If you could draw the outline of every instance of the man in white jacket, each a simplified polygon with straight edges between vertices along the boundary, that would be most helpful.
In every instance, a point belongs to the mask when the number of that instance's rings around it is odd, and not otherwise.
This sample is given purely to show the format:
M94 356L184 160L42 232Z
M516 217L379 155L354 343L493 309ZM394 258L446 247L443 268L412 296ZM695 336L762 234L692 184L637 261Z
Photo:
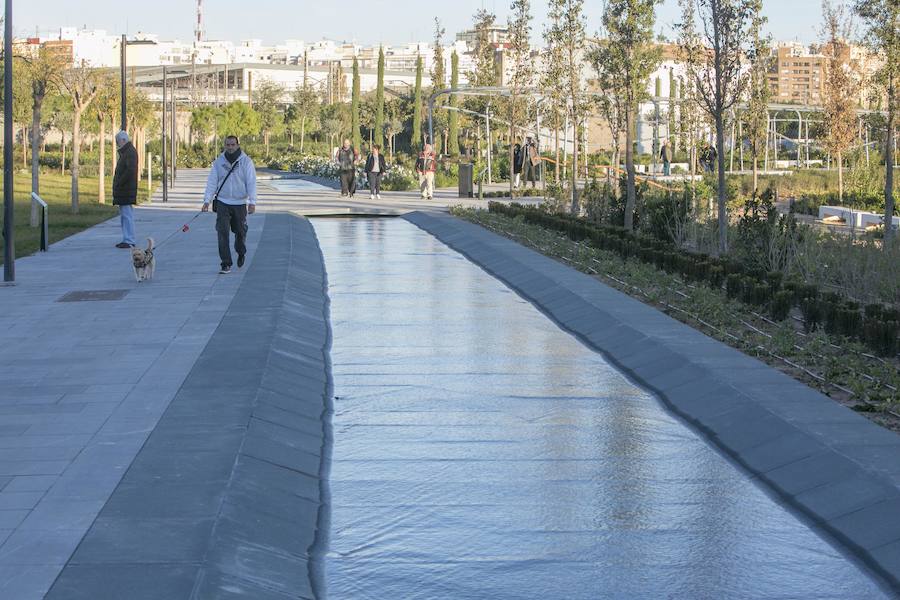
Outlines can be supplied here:
M246 251L247 215L254 213L257 199L255 166L249 156L241 152L237 136L227 136L224 141L224 151L213 163L209 174L203 201L202 212L208 212L211 201L214 205L213 210L217 213L216 226L219 254L221 263L220 274L231 273L232 259L229 245L230 239L229 230L235 234L234 248L237 253L237 268L244 266Z

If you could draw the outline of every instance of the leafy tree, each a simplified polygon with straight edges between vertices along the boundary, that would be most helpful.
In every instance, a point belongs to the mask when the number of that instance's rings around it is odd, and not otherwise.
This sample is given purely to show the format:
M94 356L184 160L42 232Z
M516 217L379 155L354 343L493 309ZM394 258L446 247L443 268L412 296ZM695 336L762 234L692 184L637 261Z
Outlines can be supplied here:
M445 67L443 51L443 43L442 39L445 32L439 19L435 17L433 68L431 73L432 83L431 93L433 94L445 88ZM442 125L446 123L446 119L443 111L434 111L433 109L432 114L433 127L439 132L445 129L436 125L435 121L440 120ZM448 100L444 97L435 98L434 105L434 109L443 106ZM435 152L440 153L439 149L441 145L435 140L430 140L435 146Z
M762 27L767 19L758 13L754 17L751 26L751 48L749 58L751 62L748 96L748 105L744 115L747 127L747 135L752 161L752 183L755 196L758 188L758 164L768 142L769 112L768 106L772 93L768 78L771 61L771 44L769 38L762 34Z
M280 133L283 126L283 119L280 114L279 109L284 91L282 86L268 79L264 79L253 92L254 100L254 109L258 115L260 128L263 133L266 155L269 156L270 135Z
M728 113L742 97L750 77L745 71L745 61L749 53L750 28L761 9L761 0L679 0L685 17L680 25L683 33L683 50L690 79L697 89L697 96L704 111L708 113L715 125L718 169L718 182L717 191L719 252L725 254L728 247L727 236L728 218L726 205L725 158L725 120ZM692 28L698 17L702 25L702 37Z
M309 124L317 122L318 111L321 104L319 97L315 92L307 87L302 87L298 86L292 93L292 100L295 111L300 123L300 152L302 153L304 149L305 135Z
M449 156L454 157L459 156L459 113L455 110L449 110L448 120ZM450 88L453 89L457 88L459 84L458 74L458 56L455 49L451 56L451 73ZM449 100L449 104L451 108L456 108L458 104L458 100L455 94L451 94Z
M99 129L99 150L98 173L99 177L98 188L98 202L101 204L105 203L105 169L106 157L105 153L106 143L106 123L112 120L120 106L121 92L119 82L110 75L101 75L99 81L99 91L89 110ZM115 148L113 141L113 153Z
M31 134L31 160L32 192L40 194L39 178L39 154L41 139L41 114L44 101L48 95L57 92L65 65L59 55L49 51L46 47L41 47L34 57L21 57L24 62L26 79L31 89L32 127ZM34 227L38 225L38 212L36 204L31 205L30 225Z
M563 4L559 2L552 2L549 7L548 22L543 33L545 44L545 50L542 62L543 66L540 84L546 95L546 100L543 106L544 113L554 125L555 145L555 165L554 174L555 182L559 183L561 170L559 134L564 116L567 110L564 61L565 53L561 38L558 34L563 24ZM618 138L614 135L614 143L618 148Z
M495 56L495 48L490 38L492 28L496 22L496 15L482 8L477 11L473 18L476 37L472 52L474 63L474 70L467 75L471 86L496 86L499 80Z
M624 117L621 123L625 128L626 196L624 223L626 229L633 230L633 223L636 195L634 155L634 135L640 102L647 98L647 86L650 74L659 66L660 52L653 38L653 27L655 19L655 7L660 0L608 0L603 16L603 24L607 37L597 47L593 57L593 64L598 76L598 85L605 95L616 98L616 112Z
M360 78L357 58L354 56L352 70L352 85L351 108L351 126L352 142L355 149L360 152L362 141L360 131Z
M824 28L823 26L824 46L827 62L824 90L824 121L826 129L824 144L829 153L835 157L838 168L838 191L839 201L843 203L843 156L853 143L857 136L856 107L859 86L848 62L850 49L848 41L852 34L852 22L842 6L835 6L826 0L823 3Z
M876 53L881 55L883 61L876 74L875 83L886 99L885 156L886 171L884 192L885 200L885 224L884 245L887 250L895 241L896 233L891 226L894 211L893 178L894 151L893 146L896 134L898 113L900 109L900 0L856 0L854 9L866 24L865 38L868 46Z
M210 135L216 131L216 121L219 115L219 111L215 108L210 106L202 106L191 109L190 124L192 132L202 140L207 141Z
M377 80L375 110L375 119L374 128L376 135L376 143L381 145L383 141L384 107L384 79L385 61L383 48L379 48L379 54L377 72Z
M217 134L221 138L231 135L241 137L259 134L262 125L259 113L244 102L236 100L224 106L221 110L221 117L217 124Z
M81 137L80 133L82 116L100 91L100 72L84 65L67 69L63 74L60 85L71 102L73 110L73 120L72 131L73 151L71 167L71 202L73 215L79 212L79 186L78 186Z

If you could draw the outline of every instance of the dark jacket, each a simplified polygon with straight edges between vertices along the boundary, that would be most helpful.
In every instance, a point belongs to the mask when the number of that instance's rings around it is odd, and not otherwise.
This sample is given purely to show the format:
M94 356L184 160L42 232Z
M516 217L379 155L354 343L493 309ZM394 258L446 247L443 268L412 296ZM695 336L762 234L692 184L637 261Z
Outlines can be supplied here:
M374 166L374 154L370 153L367 158L365 166L365 173L371 173ZM378 157L379 159L379 171L382 173L386 173L387 169L386 162L383 154L379 153Z
M514 173L517 174L521 173L523 164L522 148L519 144L515 144L513 152L513 157Z
M670 152L668 144L664 144L660 150L660 159L664 162L670 162Z
M118 150L119 157L117 162L112 185L113 205L125 205L136 204L138 180L138 157L136 149L131 142L127 142L123 147Z

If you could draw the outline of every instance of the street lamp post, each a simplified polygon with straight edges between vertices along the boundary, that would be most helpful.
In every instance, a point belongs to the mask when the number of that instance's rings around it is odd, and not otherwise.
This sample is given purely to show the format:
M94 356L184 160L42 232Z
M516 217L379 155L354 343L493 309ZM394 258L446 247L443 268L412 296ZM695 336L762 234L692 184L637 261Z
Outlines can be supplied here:
M120 72L121 94L121 125L120 130L125 131L126 129L126 109L127 105L126 92L126 49L127 45L126 34L122 34L120 46Z
M9 283L15 282L13 224L14 213L13 206L13 171L14 167L13 146L13 122L12 118L13 104L13 91L12 80L13 76L12 53L12 0L5 0L4 36L4 172L3 176L4 190L4 225L3 229L4 245L4 282Z

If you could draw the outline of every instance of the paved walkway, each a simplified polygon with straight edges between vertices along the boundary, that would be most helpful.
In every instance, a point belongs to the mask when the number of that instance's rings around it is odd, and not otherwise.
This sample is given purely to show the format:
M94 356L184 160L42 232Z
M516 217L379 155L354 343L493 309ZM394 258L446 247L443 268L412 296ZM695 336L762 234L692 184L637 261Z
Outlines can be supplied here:
M330 339L321 257L308 222L286 214L334 214L439 210L459 201L451 193L423 202L412 194L392 193L379 202L349 201L305 184L261 183L261 212L250 217L249 260L244 269L219 277L212 213L197 215L204 172L181 171L169 204L155 203L137 210L137 232L161 242L155 281L136 284L127 253L112 247L119 239L118 221L112 220L54 245L48 253L17 260L18 285L0 289L0 414L0 598L113 598L312 597L323 588L322 555L327 545L328 516L320 510L328 498L331 394ZM650 387L719 446L861 559L896 586L900 572L899 439L760 365L735 370L736 354L657 313L615 293L593 280L470 225L418 213L408 218L474 260ZM119 290L121 300L61 301L68 293Z

